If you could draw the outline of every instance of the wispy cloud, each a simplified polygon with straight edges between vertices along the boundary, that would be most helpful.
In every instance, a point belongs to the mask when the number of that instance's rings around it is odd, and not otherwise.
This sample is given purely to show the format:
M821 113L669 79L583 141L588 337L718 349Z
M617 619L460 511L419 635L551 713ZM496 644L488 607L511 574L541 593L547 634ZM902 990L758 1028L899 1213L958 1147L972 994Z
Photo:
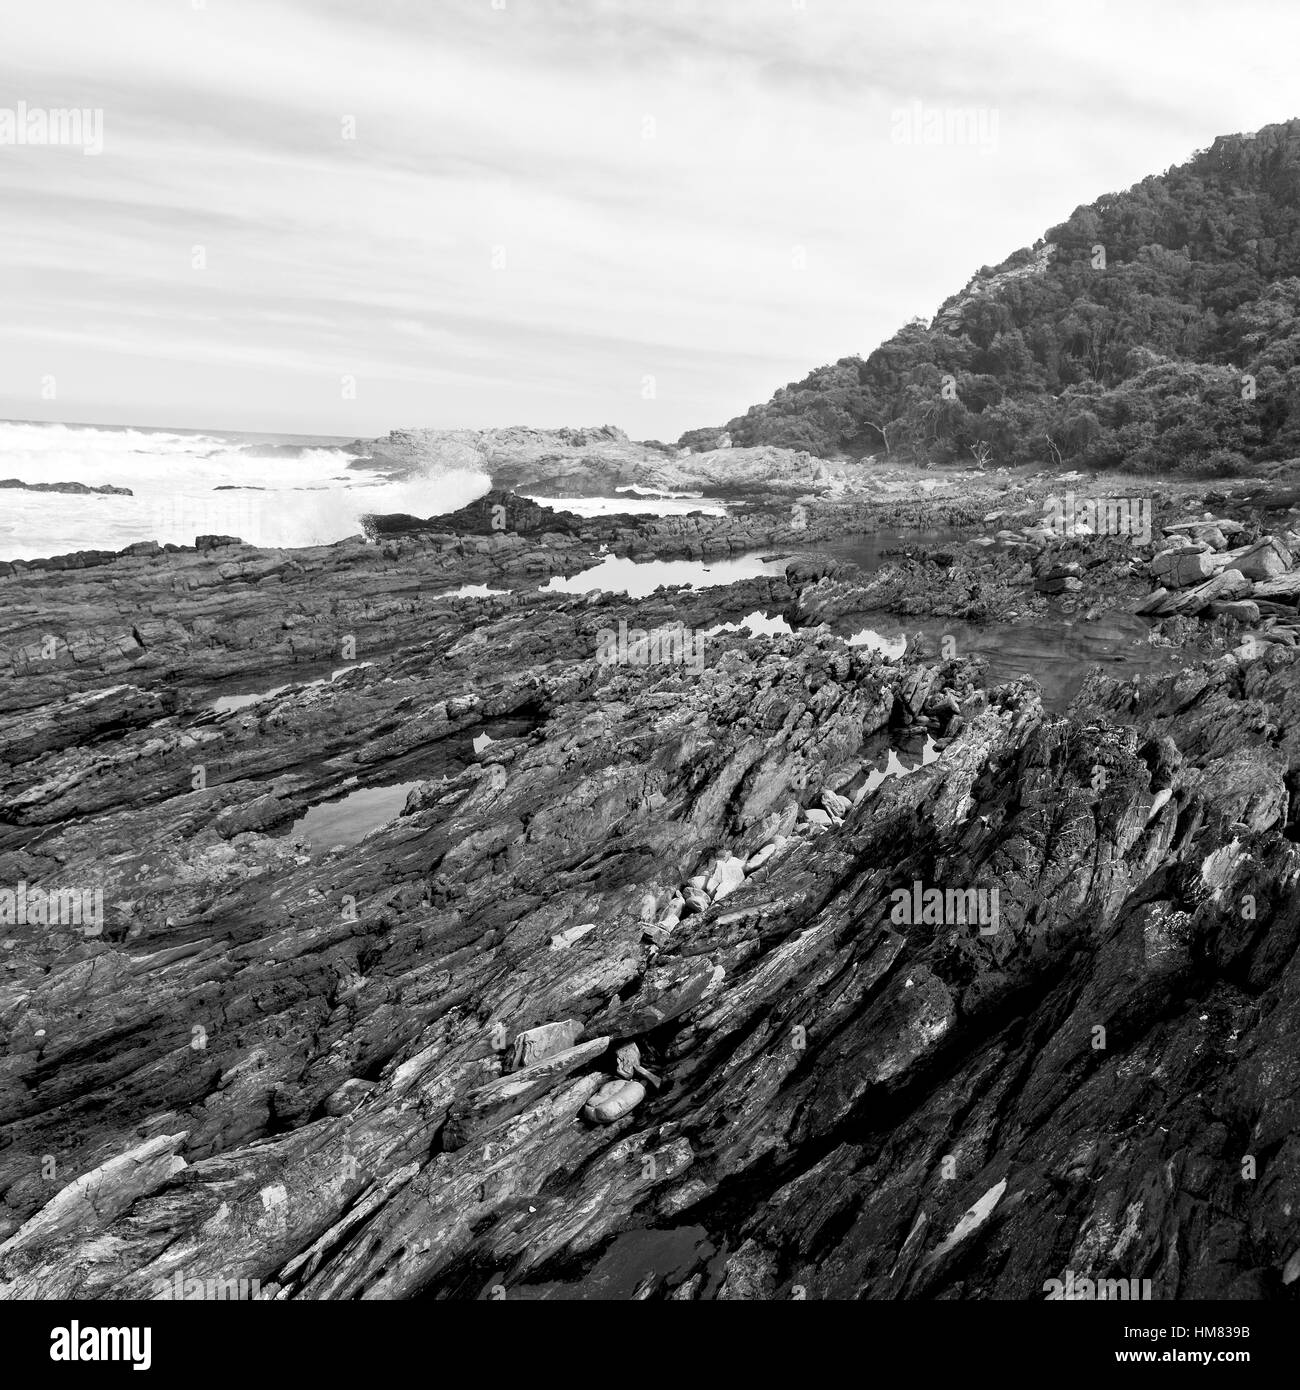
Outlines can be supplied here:
M660 439L727 417L816 364L872 347L910 315L930 312L981 264L997 261L1087 200L1172 164L1221 133L1288 117L1299 15L1270 5L1045 4L835 3L830 0L442 0L425 6L390 0L41 1L8 10L1 105L103 108L104 154L92 158L70 148L0 147L7 227L0 249L7 324L0 336L0 412L25 417L372 433L396 424L611 423ZM995 147L900 145L891 138L891 114L914 103L997 113Z

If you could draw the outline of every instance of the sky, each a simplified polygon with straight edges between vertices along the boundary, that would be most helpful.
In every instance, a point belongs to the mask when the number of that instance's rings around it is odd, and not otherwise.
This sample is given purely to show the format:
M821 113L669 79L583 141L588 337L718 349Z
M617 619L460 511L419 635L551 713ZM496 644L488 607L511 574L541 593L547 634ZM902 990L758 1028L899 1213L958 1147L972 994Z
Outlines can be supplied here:
M1078 206L1183 161L1214 138L1300 115L1294 76L1300 8L1283 2L906 0L110 0L0 0L0 418L366 436L406 426L619 425L635 438L674 439L685 429L722 423L818 365L872 349L913 316L930 316L979 269L1034 241ZM32 112L89 111L78 143L38 143Z

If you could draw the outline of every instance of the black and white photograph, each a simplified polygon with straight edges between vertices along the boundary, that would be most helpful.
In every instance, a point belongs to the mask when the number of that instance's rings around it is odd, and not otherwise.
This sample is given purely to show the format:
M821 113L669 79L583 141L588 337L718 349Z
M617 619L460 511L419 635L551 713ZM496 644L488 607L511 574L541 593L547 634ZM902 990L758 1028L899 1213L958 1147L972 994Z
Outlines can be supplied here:
M10 1373L203 1375L458 1374L493 1377L498 1353L610 1369L658 1342L667 1376L705 1375L693 1346L767 1376L1099 1374L1131 1363L1293 1368L1300 1267L1300 8L1273 0L89 0L0 0L0 1332ZM779 1304L766 1330L708 1313L612 1321L511 1306L578 1302Z

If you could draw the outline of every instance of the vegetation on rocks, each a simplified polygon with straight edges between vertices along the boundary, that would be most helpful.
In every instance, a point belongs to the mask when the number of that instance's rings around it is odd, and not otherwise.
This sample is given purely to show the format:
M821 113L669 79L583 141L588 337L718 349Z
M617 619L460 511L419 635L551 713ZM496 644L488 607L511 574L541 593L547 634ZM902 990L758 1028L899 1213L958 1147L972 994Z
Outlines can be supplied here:
M914 320L866 357L849 356L812 372L726 425L735 445L769 444L829 457L848 454L945 462L1120 467L1139 472L1231 476L1300 455L1300 120L1220 139L1185 163L1082 207L1035 244L980 272L930 322Z

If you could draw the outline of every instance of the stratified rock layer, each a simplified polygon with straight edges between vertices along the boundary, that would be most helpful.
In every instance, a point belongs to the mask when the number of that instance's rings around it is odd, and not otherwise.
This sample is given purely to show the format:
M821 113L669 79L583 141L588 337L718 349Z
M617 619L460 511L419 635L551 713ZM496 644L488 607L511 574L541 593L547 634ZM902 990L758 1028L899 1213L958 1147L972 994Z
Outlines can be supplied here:
M89 573L18 568L0 579L5 651L0 654L0 882L103 892L102 925L0 924L0 1292L7 1297L149 1298L181 1278L257 1279L264 1298L545 1297L629 1263L641 1297L1038 1298L1049 1278L1151 1278L1155 1298L1293 1296L1300 1238L1300 915L1296 891L1297 651L1277 642L1141 685L1094 676L1067 717L1047 716L1032 684L980 690L967 663L893 663L817 629L771 640L724 632L706 638L704 670L597 662L601 630L683 623L703 631L761 608L808 616L852 604L852 577L807 566L722 589L627 598L528 593L477 601L430 595L433 576L464 580L479 542L468 536L271 554L240 548L112 559ZM325 797L408 782L404 811L342 848L304 840L295 819ZM312 660L354 668L219 714L197 701L236 674L273 680ZM928 885L996 904L992 917L927 921L899 908ZM643 1096L609 1125L583 1118L590 1098L629 1069L635 1041ZM867 774L928 731L937 759L881 781ZM582 535L544 548L553 567L592 547Z

